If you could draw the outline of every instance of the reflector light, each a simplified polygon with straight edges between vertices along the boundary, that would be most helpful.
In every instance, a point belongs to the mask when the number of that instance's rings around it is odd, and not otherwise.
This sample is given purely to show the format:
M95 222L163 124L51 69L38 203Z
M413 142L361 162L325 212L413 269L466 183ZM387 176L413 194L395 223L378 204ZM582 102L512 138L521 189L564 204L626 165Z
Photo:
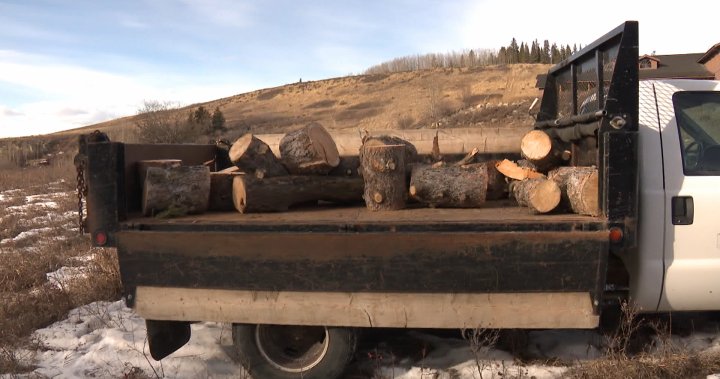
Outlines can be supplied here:
M107 235L103 232L97 232L94 237L94 238L96 245L102 246L106 244L107 242Z
M609 237L610 241L614 243L618 243L622 241L624 236L622 229L618 227L611 227L609 233Z

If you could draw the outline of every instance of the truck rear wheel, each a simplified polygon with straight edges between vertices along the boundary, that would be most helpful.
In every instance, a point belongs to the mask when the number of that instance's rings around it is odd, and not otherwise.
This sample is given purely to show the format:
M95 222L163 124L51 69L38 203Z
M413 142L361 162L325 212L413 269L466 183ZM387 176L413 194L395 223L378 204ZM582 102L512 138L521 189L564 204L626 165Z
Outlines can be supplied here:
M330 379L340 377L355 352L357 341L356 333L353 329L316 326L297 326L233 324L233 342L240 362L255 379L286 379L293 378L316 379Z

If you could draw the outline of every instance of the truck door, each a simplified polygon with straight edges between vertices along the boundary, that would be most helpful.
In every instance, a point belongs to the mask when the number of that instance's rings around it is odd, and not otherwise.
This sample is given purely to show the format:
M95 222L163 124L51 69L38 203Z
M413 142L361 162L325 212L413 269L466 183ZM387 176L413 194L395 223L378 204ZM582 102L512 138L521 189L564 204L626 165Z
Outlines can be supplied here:
M677 80L678 81L657 82L655 86L662 141L666 209L664 231L664 283L658 310L711 310L720 309L720 86L719 82L705 81Z

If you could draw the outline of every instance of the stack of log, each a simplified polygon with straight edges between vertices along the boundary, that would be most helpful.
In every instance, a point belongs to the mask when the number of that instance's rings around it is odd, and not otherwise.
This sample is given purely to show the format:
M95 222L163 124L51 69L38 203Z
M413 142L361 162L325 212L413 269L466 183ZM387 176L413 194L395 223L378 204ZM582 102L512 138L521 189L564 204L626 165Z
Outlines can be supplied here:
M523 137L520 148L523 159L516 163L506 160L499 163L496 168L510 180L510 191L520 206L524 206L536 213L547 213L557 209L574 212L578 214L596 216L600 214L598 199L598 173L595 167L562 166L569 162L571 157L570 151L564 148L561 142L552 138L546 133L540 130L534 130L529 132Z
M559 208L586 215L598 215L598 176L595 167L573 167L565 165L570 159L570 152L542 131L534 130L526 134L521 143L522 161L482 161L477 148L457 162L447 162L440 152L440 144L436 134L431 154L421 158L412 143L393 136L364 136L357 156L341 157L333 138L319 123L311 123L303 128L285 135L279 143L279 156L264 142L252 134L245 134L234 142L227 151L228 159L232 166L212 173L207 166L182 166L178 160L144 161L138 162L138 170L143 186L142 212L148 216L170 217L207 211L280 212L300 204L324 202L349 203L364 201L370 211L389 211L402 209L412 202L431 207L471 208L483 206L486 201L507 198L509 193L522 205L537 213L547 213Z

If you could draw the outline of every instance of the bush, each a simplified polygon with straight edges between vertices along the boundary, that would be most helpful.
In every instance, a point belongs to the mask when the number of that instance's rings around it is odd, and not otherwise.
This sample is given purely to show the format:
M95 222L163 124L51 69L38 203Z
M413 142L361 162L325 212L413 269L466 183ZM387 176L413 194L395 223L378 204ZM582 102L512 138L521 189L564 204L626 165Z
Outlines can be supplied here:
M138 116L135 122L138 138L141 142L148 143L189 143L194 142L203 134L203 130L194 119L192 112L188 117L182 117L182 114L176 105L170 102L149 101L145 101L143 105L138 111Z

